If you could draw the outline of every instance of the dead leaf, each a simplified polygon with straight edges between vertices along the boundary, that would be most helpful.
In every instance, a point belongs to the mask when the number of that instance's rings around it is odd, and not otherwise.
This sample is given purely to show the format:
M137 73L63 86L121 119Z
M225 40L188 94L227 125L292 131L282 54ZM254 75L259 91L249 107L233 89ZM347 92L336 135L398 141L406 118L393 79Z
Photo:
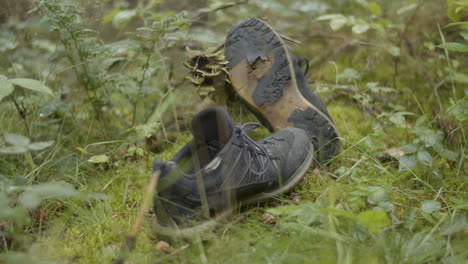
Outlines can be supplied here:
M170 254L171 252L171 248L170 244L162 240L158 242L157 242L155 246L156 250L163 252L167 254Z
M388 155L393 158L398 159L404 155L405 153L401 150L398 148L392 148L388 149L382 150L384 151L382 152Z
M297 193L293 192L289 195L291 196L291 200L295 201L296 202L300 202L301 200L301 196Z
M272 224L276 222L275 218L276 217L269 213L264 213L261 218L261 221L265 224Z

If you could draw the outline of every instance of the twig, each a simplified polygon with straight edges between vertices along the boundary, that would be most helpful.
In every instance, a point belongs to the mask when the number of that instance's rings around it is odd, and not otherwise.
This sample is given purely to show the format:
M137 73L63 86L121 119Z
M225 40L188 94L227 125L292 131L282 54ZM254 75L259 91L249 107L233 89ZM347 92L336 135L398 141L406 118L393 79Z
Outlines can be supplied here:
M150 202L157 185L158 179L159 181L160 172L159 170L152 173L150 181L142 205L141 205L134 224L130 232L125 239L123 244L118 258L114 260L113 264L123 264L128 254L132 251L136 244L136 239L145 215L148 210Z
M192 17L191 20L195 20L198 19L204 15L209 14L209 13L221 10L226 9L239 5L248 3L249 0L242 0L228 5L224 5L219 7L212 10L204 11L202 11Z
M294 39L282 34L279 34L280 37L285 40L298 44L303 44L298 40Z

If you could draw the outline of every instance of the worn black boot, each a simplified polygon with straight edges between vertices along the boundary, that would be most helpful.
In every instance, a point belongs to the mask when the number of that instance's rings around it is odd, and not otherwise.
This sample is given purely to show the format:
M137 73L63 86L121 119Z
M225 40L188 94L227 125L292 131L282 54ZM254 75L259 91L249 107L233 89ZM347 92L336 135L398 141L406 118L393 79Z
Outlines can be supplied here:
M262 200L289 191L300 182L313 160L313 147L304 131L296 128L287 128L259 141L255 141L248 136L247 132L260 126L256 123L250 123L234 126L231 119L225 110L220 107L214 107L203 110L192 119L192 130L194 138L186 145L169 161L164 163L158 158L154 164L154 170L161 170L161 175L154 202L159 231L164 231L165 227L176 230L190 219L204 220L220 213L230 212L241 205Z
M278 131L288 127L295 127L304 129L318 154L318 158L321 163L325 163L332 159L337 153L339 148L338 134L335 125L327 111L325 106L309 86L296 58L291 54L279 35L266 23L258 19L253 18L242 21L233 27L228 34L225 44L225 54L228 61L228 69L233 87L237 93L262 122L273 131Z

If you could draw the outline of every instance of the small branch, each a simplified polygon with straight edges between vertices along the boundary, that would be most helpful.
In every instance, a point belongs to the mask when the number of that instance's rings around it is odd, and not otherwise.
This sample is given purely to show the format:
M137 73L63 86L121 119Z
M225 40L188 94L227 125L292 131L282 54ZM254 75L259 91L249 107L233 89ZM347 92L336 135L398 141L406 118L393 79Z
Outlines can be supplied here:
M294 39L282 34L279 34L280 37L285 40L298 44L303 44L298 40Z
M138 212L135 222L130 232L125 239L123 244L118 258L114 260L113 264L123 264L125 260L128 255L134 248L136 244L137 235L139 231L144 218L145 214L148 210L151 200L157 186L160 174L159 170L152 173L150 181L147 189L146 194Z
M221 10L227 9L235 6L248 3L249 0L243 0L236 2L229 5L226 5L213 9L214 10L202 11L192 17L191 20L196 20L203 16L208 14L214 12Z

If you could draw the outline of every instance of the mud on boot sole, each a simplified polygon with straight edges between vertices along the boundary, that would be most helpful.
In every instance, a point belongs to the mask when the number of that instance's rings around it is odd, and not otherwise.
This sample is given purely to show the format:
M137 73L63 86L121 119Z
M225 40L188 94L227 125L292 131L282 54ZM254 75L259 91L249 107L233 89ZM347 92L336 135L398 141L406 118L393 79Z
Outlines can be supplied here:
M266 126L275 131L294 126L305 130L315 149L318 153L318 158L321 163L325 163L335 156L339 147L339 142L336 128L332 120L309 101L301 94L296 79L292 62L287 48L280 37L271 27L261 20L252 18L241 22L232 28L228 34L225 44L225 54L228 61L228 69L233 88L242 99L255 113Z

